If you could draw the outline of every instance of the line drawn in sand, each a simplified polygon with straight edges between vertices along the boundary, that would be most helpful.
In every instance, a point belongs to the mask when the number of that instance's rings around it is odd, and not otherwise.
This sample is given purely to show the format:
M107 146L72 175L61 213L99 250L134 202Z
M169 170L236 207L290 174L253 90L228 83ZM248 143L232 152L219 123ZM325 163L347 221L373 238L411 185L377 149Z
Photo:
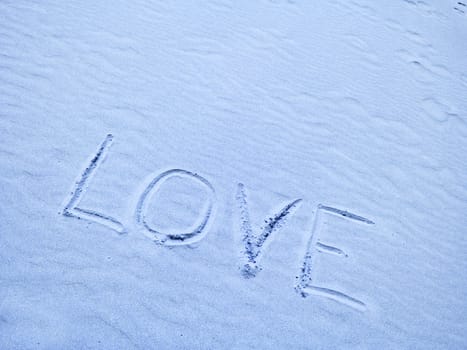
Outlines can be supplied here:
M252 229L251 224L245 187L242 183L239 183L236 197L239 207L241 219L241 231L243 232L244 254L246 258L246 261L242 268L242 275L246 278L251 278L256 276L256 275L261 269L258 262L262 254L262 248L264 244L272 234L272 233L280 228L289 214L298 206L302 199L297 199L291 202L284 207L276 214L265 221L265 225L261 233L257 236Z
M84 219L98 223L114 230L120 234L127 233L121 222L112 217L93 210L79 208L78 206L89 185L90 180L95 174L98 168L104 161L113 140L113 134L108 134L100 145L96 153L93 155L85 169L84 169L76 182L68 200L61 213L65 216L70 217L74 217L80 219Z
M366 224L373 225L374 222L364 217L336 208L319 204L316 211L310 237L306 246L306 251L300 272L295 290L304 298L310 295L320 296L328 298L349 306L357 310L362 311L366 309L365 303L342 292L335 290L318 286L313 284L313 261L314 251L340 256L347 257L347 254L339 248L323 244L318 241L316 236L320 225L321 217L321 212L344 217L350 220Z
M147 237L151 238L155 242L159 244L168 246L183 245L194 243L200 240L206 235L208 223L213 215L215 202L215 190L208 180L195 173L180 169L171 169L160 174L153 178L139 198L136 208L136 222ZM151 227L146 220L146 213L150 201L158 191L164 182L172 177L179 177L191 179L202 184L206 189L208 193L208 197L207 204L204 209L204 213L199 221L197 226L190 232L184 233L163 233Z

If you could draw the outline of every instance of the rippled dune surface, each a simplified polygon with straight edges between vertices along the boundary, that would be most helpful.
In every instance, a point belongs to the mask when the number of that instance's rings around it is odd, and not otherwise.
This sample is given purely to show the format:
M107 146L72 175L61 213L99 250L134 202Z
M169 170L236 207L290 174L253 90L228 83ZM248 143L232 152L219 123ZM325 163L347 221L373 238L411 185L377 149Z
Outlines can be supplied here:
M0 349L467 349L467 4L448 0L224 1L14 1L0 1Z

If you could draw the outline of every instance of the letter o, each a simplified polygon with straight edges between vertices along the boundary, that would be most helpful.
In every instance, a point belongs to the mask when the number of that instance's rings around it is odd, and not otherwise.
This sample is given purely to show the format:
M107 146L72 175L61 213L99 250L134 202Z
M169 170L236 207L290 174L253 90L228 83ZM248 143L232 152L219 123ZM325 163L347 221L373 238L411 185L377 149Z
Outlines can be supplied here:
M139 199L136 209L136 221L138 225L142 230L144 234L159 244L168 246L187 245L200 241L207 233L208 223L213 215L215 202L215 192L213 187L208 180L195 173L180 169L172 169L162 173L154 178L148 185ZM193 231L185 233L170 234L161 232L151 227L146 220L146 213L148 204L152 198L158 191L164 182L174 176L186 178L189 178L202 184L207 189L208 195L208 204L207 208L204 212L200 223Z

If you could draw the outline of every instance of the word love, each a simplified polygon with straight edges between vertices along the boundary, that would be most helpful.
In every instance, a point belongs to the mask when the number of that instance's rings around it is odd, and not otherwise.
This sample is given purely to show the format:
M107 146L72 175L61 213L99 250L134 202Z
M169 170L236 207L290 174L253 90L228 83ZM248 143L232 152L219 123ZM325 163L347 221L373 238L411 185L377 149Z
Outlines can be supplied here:
M215 197L215 189L208 180L196 173L181 169L171 169L156 176L147 184L140 195L135 208L134 217L135 223L141 232L158 244L164 246L176 246L192 244L201 240L205 237L214 218L216 202ZM190 232L163 232L151 226L147 219L148 209L156 194L167 180L174 177L184 178L192 181L203 188L207 194L207 199L199 219ZM324 296L350 306L359 310L365 310L365 304L361 301L336 290L315 285L314 280L313 257L316 252L325 253L341 256L347 256L341 249L320 243L317 237L322 214L325 213L342 216L352 221L368 224L375 224L371 220L344 210L320 204L316 209L314 221L295 289L303 297L310 295ZM252 229L249 210L247 191L244 184L239 183L236 198L238 205L244 250L244 260L241 271L244 278L253 278L261 269L259 262L263 254L263 246L278 229L283 225L285 221L298 207L303 199L296 199L287 204L278 212L265 221L264 227L257 233ZM92 178L104 160L113 141L113 135L108 134L78 178L62 212L63 216L89 220L103 225L121 234L126 233L126 228L120 221L113 217L94 210L80 208L80 202Z

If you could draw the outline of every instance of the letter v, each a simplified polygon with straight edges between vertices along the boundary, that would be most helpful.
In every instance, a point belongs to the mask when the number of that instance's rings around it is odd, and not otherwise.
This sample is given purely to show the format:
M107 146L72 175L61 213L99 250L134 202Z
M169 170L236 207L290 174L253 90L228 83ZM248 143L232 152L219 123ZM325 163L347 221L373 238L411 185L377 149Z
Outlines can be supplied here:
M241 223L240 227L243 234L242 240L244 244L244 253L246 261L242 268L242 275L246 278L251 278L256 276L256 275L261 269L258 263L259 258L262 256L262 247L274 231L277 231L285 221L286 217L290 214L293 209L298 206L302 199L297 199L291 202L284 207L276 214L267 221L265 226L259 236L254 233L251 224L245 187L242 183L238 183L237 199L240 211Z

